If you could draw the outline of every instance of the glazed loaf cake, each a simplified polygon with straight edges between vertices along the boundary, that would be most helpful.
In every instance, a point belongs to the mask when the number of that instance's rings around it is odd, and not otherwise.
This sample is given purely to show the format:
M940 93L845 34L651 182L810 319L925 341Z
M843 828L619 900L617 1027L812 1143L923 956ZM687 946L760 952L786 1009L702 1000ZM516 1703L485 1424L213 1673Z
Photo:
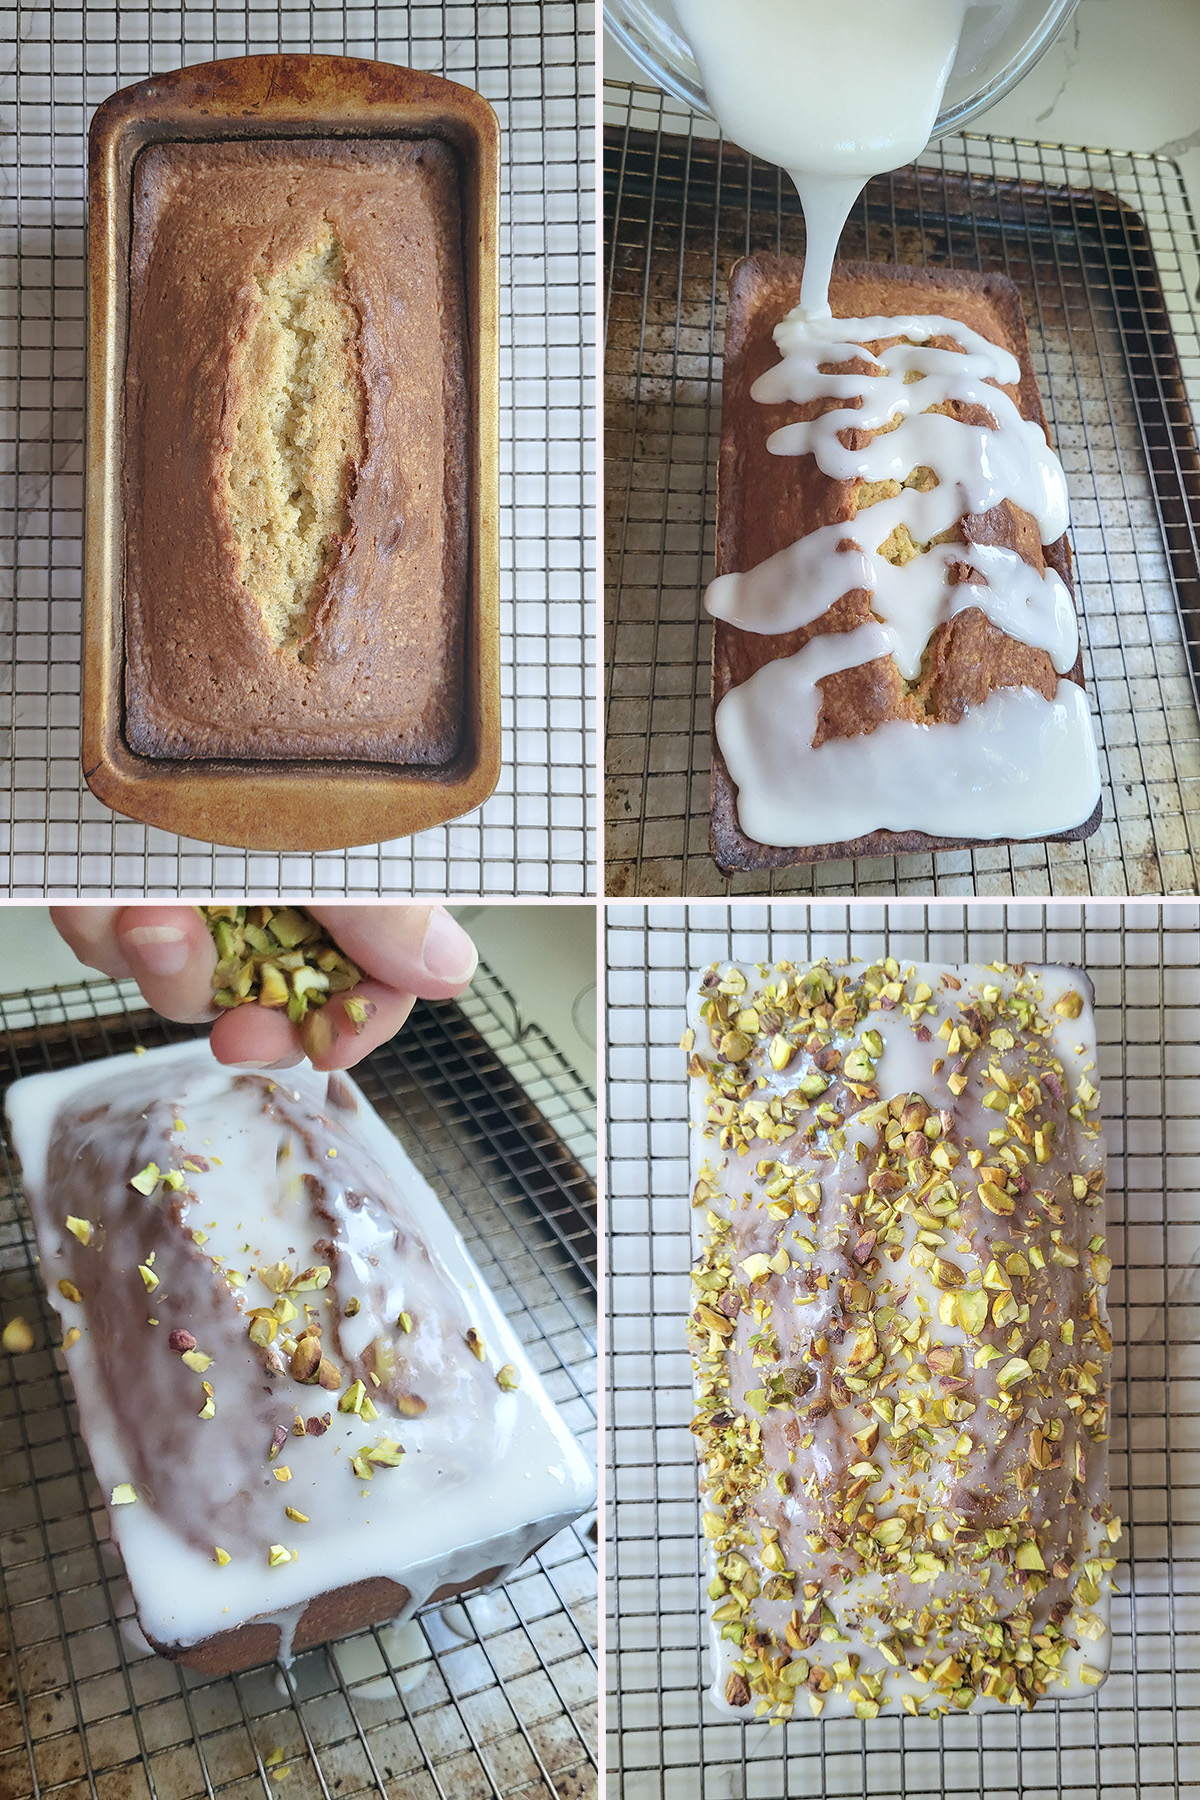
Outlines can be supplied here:
M278 1079L224 1069L196 1042L17 1081L7 1099L48 1293L61 1318L83 1434L124 1560L141 1628L154 1649L213 1675L241 1669L496 1582L590 1505L595 1487L585 1461L437 1200L353 1082L300 1067Z
M1110 1579L1120 1527L1108 1504L1109 1329L1105 1309L1104 1169L1090 984L1076 968L903 966L891 960L871 965L721 965L697 979L689 1028L696 1244L690 1336L696 1385L716 1705L743 1716L875 1715L892 1707L925 1717L978 1704L1024 1706L1098 1685L1108 1670Z
M126 390L126 737L133 751L156 758L351 759L424 767L450 763L459 745L463 717L465 608L468 577L466 343L458 162L448 143L434 140L160 143L142 150L135 166Z
M1084 837L1099 824L1099 764L1086 700L1071 589L1065 480L1047 441L1018 289L1001 276L840 263L830 289L832 321L796 317L803 263L754 255L733 270L726 329L715 580L705 600L714 617L712 851L723 870L762 869L808 861L1044 837Z

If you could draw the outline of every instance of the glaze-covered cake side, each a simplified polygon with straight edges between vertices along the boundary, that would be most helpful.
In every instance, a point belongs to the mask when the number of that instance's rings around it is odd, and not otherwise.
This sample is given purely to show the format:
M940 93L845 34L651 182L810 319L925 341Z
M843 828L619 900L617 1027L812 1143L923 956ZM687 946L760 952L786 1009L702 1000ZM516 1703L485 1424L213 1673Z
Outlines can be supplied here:
M867 965L720 965L697 978L684 1046L690 1053L696 1253L690 1325L709 1566L715 1704L742 1716L875 1715L892 1706L925 1716L978 1704L1033 1705L1041 1695L1082 1693L1107 1674L1109 1599L1119 1525L1108 1504L1108 1324L1105 1308L1104 1167L1090 982L1075 968L913 966L892 961Z
M251 1662L497 1579L588 1506L594 1488L587 1465L433 1194L352 1081L299 1068L276 1077L223 1070L204 1045L193 1044L15 1083L8 1101L48 1292L59 1313L83 1431L125 1561L142 1629L155 1647L211 1667L216 1642L253 1629Z

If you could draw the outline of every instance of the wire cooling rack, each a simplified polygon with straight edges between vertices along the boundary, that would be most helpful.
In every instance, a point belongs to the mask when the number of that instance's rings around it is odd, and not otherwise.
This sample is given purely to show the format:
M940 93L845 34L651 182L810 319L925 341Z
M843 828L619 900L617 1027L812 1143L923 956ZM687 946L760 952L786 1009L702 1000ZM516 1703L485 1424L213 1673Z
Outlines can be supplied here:
M818 903L608 907L609 1416L611 1431L608 1763L612 1793L629 1800L787 1800L794 1795L889 1800L1042 1800L1069 1795L1111 1800L1164 1800L1200 1793L1200 1358L1196 1325L1200 1298L1200 909L1194 903L1072 905ZM1114 1340L1111 1469L1113 1504L1127 1526L1118 1550L1112 1672L1104 1686L1086 1699L1042 1703L1031 1713L991 1713L934 1720L794 1721L785 1727L731 1722L706 1703L704 1602L691 1379L683 1320L689 1307L690 1223L686 1059L679 1047L690 973L713 960L892 955L902 960L1069 961L1087 969L1096 988L1102 1114L1109 1157L1108 1239L1114 1267L1108 1294Z
M596 1792L595 1550L589 1521L561 1533L518 1570L498 1595L425 1616L404 1646L377 1631L299 1656L286 1676L275 1665L215 1682L143 1653L120 1623L133 1610L75 1422L74 1400L33 1265L33 1239L6 1137L0 1144L6 1181L0 1204L0 1307L33 1323L37 1346L28 1356L0 1358L0 1787L4 1800L218 1800L349 1800L589 1800ZM546 1118L594 1132L594 1099L546 1039L529 1093L516 1092L492 1044L510 996L484 968L463 1003L419 1004L402 1036L360 1065L355 1077L434 1186L568 1422L589 1447L594 1434L595 1187ZM8 1065L5 1078L188 1036L143 1008L126 985L100 981L0 998L0 1050Z
M727 273L740 255L757 250L800 255L805 238L798 199L779 172L702 133L705 127L652 90L612 83L605 88L606 386L607 765L606 884L610 894L706 894L756 892L1064 895L1194 893L1200 890L1200 724L1196 701L1200 619L1200 495L1193 421L1200 399L1200 340L1195 307L1197 237L1179 171L1169 159L966 136L943 139L917 166L871 182L841 241L845 256L1006 273L1021 286L1042 402L1069 481L1086 676L1101 750L1105 823L1085 844L1022 846L837 863L725 880L708 855L710 628L700 597L711 575Z
M573 894L590 891L594 689L592 463L594 17L588 0L338 5L224 4L222 0L3 0L0 4L0 115L13 137L0 212L4 260L0 281L4 354L0 372L0 704L7 779L0 764L0 890L13 894L210 894L215 892ZM501 542L503 775L496 795L467 819L406 839L341 853L269 855L212 847L116 817L84 788L79 763L80 592L85 332L85 138L94 107L116 88L187 63L279 50L358 55L440 72L476 88L496 107L502 127L501 320Z

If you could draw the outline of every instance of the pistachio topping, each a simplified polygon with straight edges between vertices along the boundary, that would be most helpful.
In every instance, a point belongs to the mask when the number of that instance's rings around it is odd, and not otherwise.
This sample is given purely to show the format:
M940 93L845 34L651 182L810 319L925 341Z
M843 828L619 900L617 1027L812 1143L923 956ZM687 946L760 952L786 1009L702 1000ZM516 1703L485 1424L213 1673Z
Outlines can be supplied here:
M270 1567L277 1567L291 1562L294 1558L294 1553L290 1551L284 1546L276 1544L269 1547L268 1562Z
M486 1347L483 1339L474 1327L469 1327L465 1335L467 1344L473 1355L481 1362L486 1359Z
M306 1524L310 1522L308 1515L293 1507L287 1506L285 1509L285 1516L290 1520L294 1522Z
M85 1247L90 1245L94 1232L94 1227L92 1223L85 1219L67 1215L65 1222L67 1230Z
M61 1296L72 1303L79 1303L82 1299L81 1293L77 1286L67 1278L60 1278L57 1283L57 1289Z
M512 1392L517 1390L519 1386L519 1379L517 1371L513 1364L509 1363L502 1366L496 1373L496 1380L499 1387L506 1392Z
M111 1491L110 1502L113 1506L132 1504L136 1502L138 1497L133 1486L127 1483L123 1483L115 1486Z
M22 1317L16 1316L5 1325L0 1341L5 1351L11 1354L26 1353L32 1349L35 1341L32 1329Z
M255 1002L267 1008L285 1009L292 1024L302 1024L310 1009L324 1006L333 995L352 989L362 980L362 972L341 952L320 923L304 908L236 905L206 905L199 908L216 948L218 961L213 975L213 1003L224 1009ZM369 1003L350 999L343 1003L357 1031L365 1025ZM350 1011L351 1006L364 1013L361 1022Z
M719 966L705 972L683 1046L694 1085L693 1206L698 1227L690 1325L713 1629L722 1654L720 1689L728 1705L780 1720L834 1708L866 1720L891 1704L922 1718L967 1708L981 1697L1018 1707L1088 1684L1078 1645L1107 1637L1105 1594L1120 1528L1107 1499L1108 1353L1103 1153L1081 991L1063 988L1062 973L995 964L985 970L918 969L890 957L871 964Z
M224 1549L218 1546L214 1546L213 1553L214 1561L220 1566L227 1566L232 1560L230 1554Z
M69 1350L80 1341L82 1334L80 1330L77 1326L71 1326L64 1335L63 1342L63 1346L64 1350Z
M374 1002L350 994L343 1003L343 1009L355 1029L356 1034L360 1035L369 1021L378 1010Z

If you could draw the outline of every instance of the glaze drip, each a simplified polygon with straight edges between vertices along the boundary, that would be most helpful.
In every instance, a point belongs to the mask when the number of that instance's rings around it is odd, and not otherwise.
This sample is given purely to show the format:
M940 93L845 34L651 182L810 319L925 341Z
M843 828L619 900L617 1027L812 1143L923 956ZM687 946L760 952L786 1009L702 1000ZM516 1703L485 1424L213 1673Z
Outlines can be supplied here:
M850 488L854 516L822 527L746 572L723 575L711 584L704 602L713 617L764 636L813 626L842 595L867 593L873 620L852 632L815 638L794 655L769 664L725 695L716 712L715 731L738 794L738 820L747 836L770 845L820 845L888 828L959 837L1031 837L1075 828L1094 813L1100 790L1099 762L1087 704L1077 683L1063 679L1050 699L1030 688L998 689L956 721L893 719L861 737L831 737L814 747L824 677L890 656L906 683L919 681L934 634L960 614L974 608L1007 636L1047 653L1058 676L1068 676L1078 657L1078 630L1070 594L1057 571L1002 544L975 541L971 522L1008 507L1033 519L1043 546L1061 539L1069 518L1065 476L1039 425L1024 419L1008 391L1021 377L1015 357L958 321L941 317L812 318L796 308L774 331L782 359L755 382L752 397L763 405L795 404L810 414L773 432L767 446L777 457L810 456L825 476Z

